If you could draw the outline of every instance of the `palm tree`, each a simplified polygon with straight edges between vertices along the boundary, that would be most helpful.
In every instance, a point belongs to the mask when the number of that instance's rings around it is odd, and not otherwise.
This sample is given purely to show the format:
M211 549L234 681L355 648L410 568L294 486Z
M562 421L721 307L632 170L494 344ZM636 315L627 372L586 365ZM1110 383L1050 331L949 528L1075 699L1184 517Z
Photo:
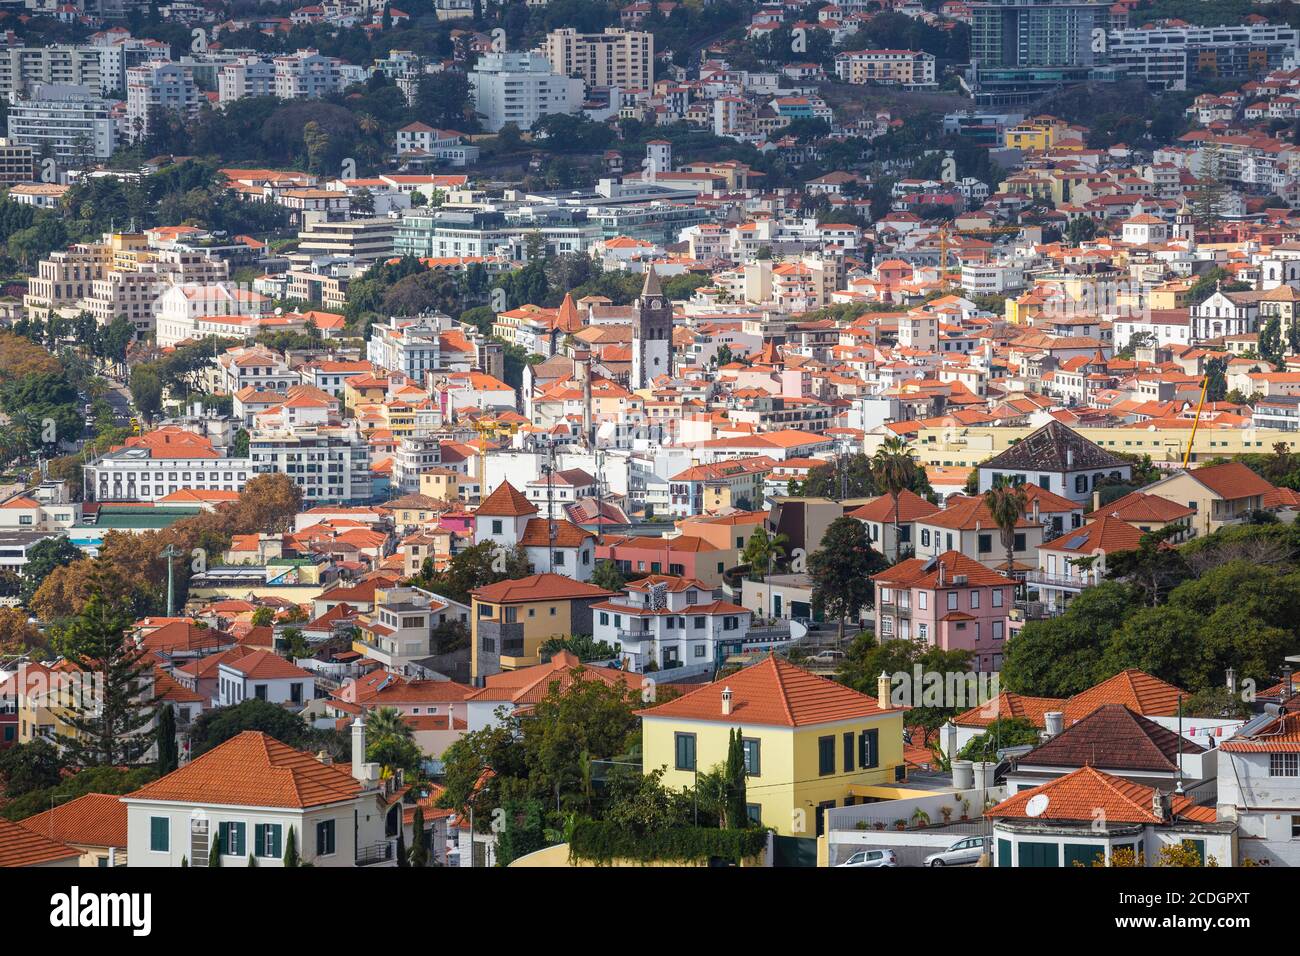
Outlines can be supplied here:
M392 707L380 707L367 715L367 724L368 736L372 739L377 740L386 737L393 737L399 739L410 739L414 736L412 729L397 709Z
M1006 550L1007 560L1007 575L1014 578L1014 559L1016 528L1023 517L1027 503L1027 495L1022 485L1018 484L1001 483L987 490L984 496L984 502L999 530L1002 544Z
M785 557L789 538L784 534L769 535L763 527L759 526L755 530L746 544L741 559L750 565L751 573L761 582L765 582L769 572L773 565ZM768 613L772 610L771 590L769 585L768 592Z
M894 525L894 553L893 558L896 562L901 556L899 503L901 492L911 487L916 477L917 466L912 450L902 438L894 436L886 439L876 451L871 461L871 474L878 488L889 494L893 503Z

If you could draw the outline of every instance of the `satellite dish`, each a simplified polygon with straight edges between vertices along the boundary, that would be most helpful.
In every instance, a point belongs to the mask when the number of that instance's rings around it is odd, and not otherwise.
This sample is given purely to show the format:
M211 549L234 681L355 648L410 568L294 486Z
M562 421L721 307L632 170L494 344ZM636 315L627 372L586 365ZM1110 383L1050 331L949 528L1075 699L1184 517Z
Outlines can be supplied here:
M1046 812L1049 803L1049 799L1048 795L1040 793L1030 798L1025 807L1026 814L1031 817L1040 817Z

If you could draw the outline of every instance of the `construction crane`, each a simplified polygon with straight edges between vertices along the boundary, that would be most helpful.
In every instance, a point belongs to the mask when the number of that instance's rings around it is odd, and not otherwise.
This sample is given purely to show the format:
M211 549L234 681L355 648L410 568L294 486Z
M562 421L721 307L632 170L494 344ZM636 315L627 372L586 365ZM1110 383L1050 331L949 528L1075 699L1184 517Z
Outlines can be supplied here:
M513 423L506 423L493 420L480 419L473 422L473 428L479 435L480 440L478 452L479 465L478 470L478 478L480 486L480 492L479 499L481 504L486 495L486 463L488 447L488 443L502 437L512 436L517 433L519 426Z
M949 225L944 225L939 232L940 247L939 260L939 278L941 288L945 290L950 286L947 278L949 235L973 237L1018 233L1022 230L1020 226L991 227L961 230L952 229Z
M1201 391L1186 450L1183 459L1182 466L1183 470L1187 470L1194 443L1195 438L1208 390L1209 376L1208 371L1203 379Z

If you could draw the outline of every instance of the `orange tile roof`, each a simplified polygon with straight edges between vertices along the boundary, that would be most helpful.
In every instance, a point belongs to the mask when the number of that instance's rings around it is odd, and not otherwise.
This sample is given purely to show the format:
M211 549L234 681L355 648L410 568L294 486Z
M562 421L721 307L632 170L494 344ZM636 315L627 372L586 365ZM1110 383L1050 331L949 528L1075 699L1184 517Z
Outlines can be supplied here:
M1223 499L1235 499L1253 496L1265 496L1274 490L1274 486L1262 478L1243 463L1232 461L1195 469L1188 474Z
M644 718L693 719L738 724L758 724L794 727L813 725L887 713L900 713L902 708L880 707L876 699L814 674L771 654L762 661L727 677L688 692L673 700L636 712ZM723 690L731 690L730 714L724 715L722 708Z
M555 529L554 546L558 548L578 548L588 539L594 539L595 535L565 519L557 519L554 523ZM520 540L520 544L525 547L549 547L551 542L551 522L543 518L533 518L527 522L524 533Z
M1040 729L1045 726L1044 713L1063 710L1066 699L1031 697L1001 690L997 698L976 706L951 718L955 725L969 727L987 727L998 719L1024 719Z
M20 826L55 841L83 846L126 848L127 844L127 808L118 795L95 793L87 793L69 802L18 821Z
M1144 534L1131 524L1117 517L1103 514L1096 520L1041 545L1040 550L1068 551L1091 555L1099 550L1107 554L1117 551L1137 549Z
M226 667L242 674L249 679L308 679L313 675L269 650L255 650L245 656L230 658L223 662Z
M557 685L562 693L577 680L595 679L610 686L622 685L627 689L639 692L644 676L635 672L582 664L577 656L568 651L560 651L548 662L487 677L485 687L467 696L466 700L483 701L508 701L518 704L533 704L546 697L552 685Z
M528 576L520 579L506 580L475 589L471 593L474 598L482 602L507 604L585 598L600 598L612 596L610 591L558 574L542 573Z
M1089 514L1087 518L1095 518L1104 515L1111 515L1128 522L1149 521L1170 522L1195 514L1192 509L1161 496L1134 491L1114 500L1108 504Z
M934 514L940 510L937 506L909 490L905 488L899 495L898 503L899 521L904 523ZM895 511L893 498L886 494L847 513L847 516L866 521L873 521L881 523L893 523L895 519Z
M77 858L81 855L78 850L34 832L16 823L0 819L0 867L23 867Z
M956 550L952 550L933 558L910 558L872 576L873 581L888 585L922 588L939 588L940 569L943 575L943 587L955 587L954 578L958 575L966 576L968 586L1013 586L1015 582Z
M538 508L506 480L483 500L476 510L475 515L498 517L517 517L538 513Z
M1178 696L1187 696L1186 692L1141 670L1130 668L1069 698L1064 708L1065 718L1068 725L1086 716L1105 704L1120 703L1136 713L1145 716L1173 716L1178 713Z
M1152 810L1154 789L1104 772L1088 765L1040 786L1020 791L984 814L991 819L1007 818L1076 821L1094 821L1099 809L1108 823L1150 824L1164 822ZM1175 796L1172 803L1173 817L1198 822L1216 822L1214 807L1197 807L1186 796ZM1041 795L1047 798L1045 810L1032 816L1027 810L1029 800Z
M1291 711L1282 714L1276 719L1255 731L1251 737L1235 737L1221 744L1219 749L1227 750L1231 752L1300 752L1300 713Z
M282 807L301 809L352 800L362 792L361 786L346 769L330 764L322 764L313 755L292 748L261 732L245 731L221 744L179 769L128 795L127 799L170 801L238 806Z

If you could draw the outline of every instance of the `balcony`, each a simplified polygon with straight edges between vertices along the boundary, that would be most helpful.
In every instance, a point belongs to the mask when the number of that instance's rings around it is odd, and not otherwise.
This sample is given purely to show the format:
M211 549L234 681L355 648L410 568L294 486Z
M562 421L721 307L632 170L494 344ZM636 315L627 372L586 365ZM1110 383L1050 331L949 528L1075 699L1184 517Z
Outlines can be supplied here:
M1053 574L1039 570L1026 572L1024 579L1026 584L1078 592L1093 586L1098 582L1096 576L1091 574L1080 577Z
M396 866L396 858L394 841L388 840L364 847L358 847L355 856L355 865L359 867L366 867L385 866L392 867Z

